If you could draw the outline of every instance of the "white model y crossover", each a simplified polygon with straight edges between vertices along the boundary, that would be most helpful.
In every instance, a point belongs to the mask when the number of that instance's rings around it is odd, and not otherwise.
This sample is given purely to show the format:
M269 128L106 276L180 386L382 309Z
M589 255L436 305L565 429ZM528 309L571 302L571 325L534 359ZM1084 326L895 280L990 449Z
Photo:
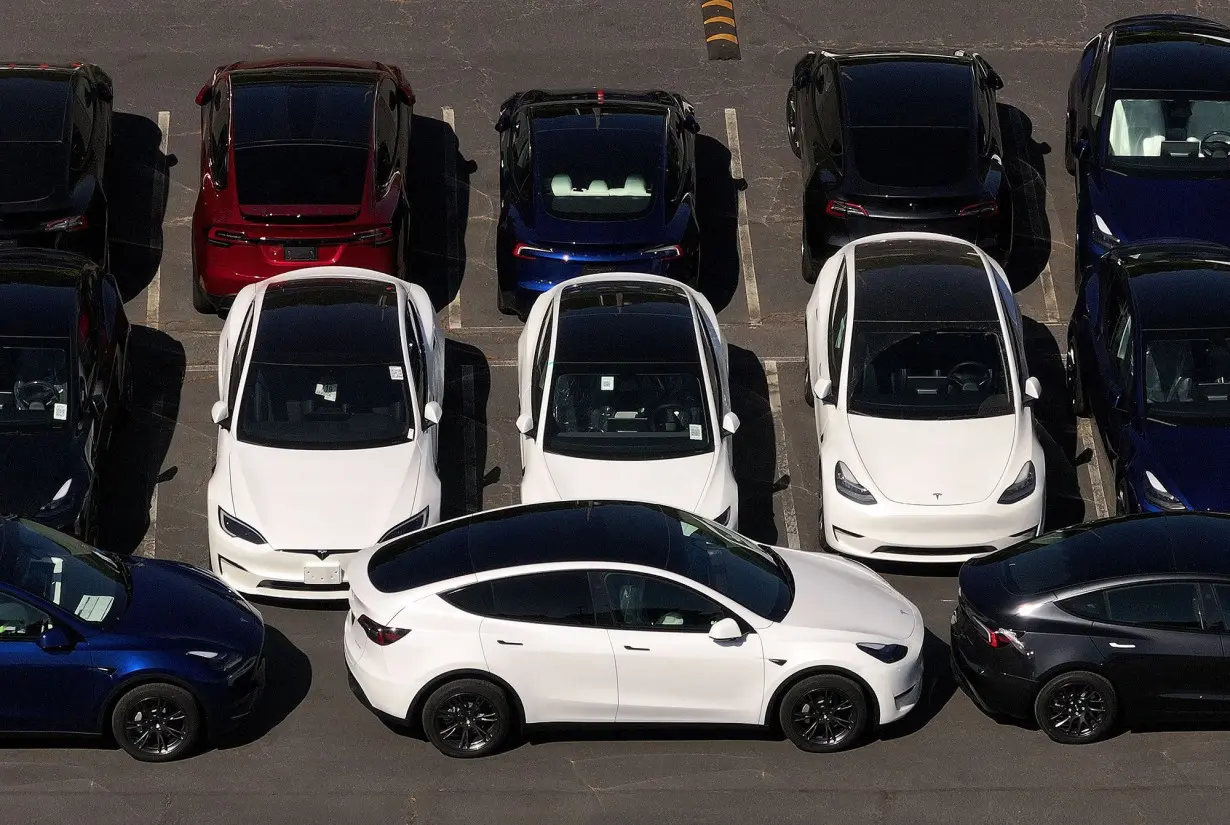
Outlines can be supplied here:
M288 273L244 288L234 301L219 342L218 393L211 417L218 426L216 465L208 487L207 506L211 567L231 586L243 593L287 598L341 598L347 589L347 568L355 552L438 521L440 496L437 446L443 376L443 338L429 298L421 288L375 272L345 267L322 267Z
M740 422L731 410L727 350L712 307L701 294L669 278L647 275L608 273L578 277L555 287L536 299L519 340L518 363L523 503L589 498L633 499L659 503L702 514L736 529L738 521L738 489L734 478L730 439Z
M1041 532L1046 468L1031 406L1040 394L1039 381L1027 375L1021 315L1004 272L996 262L972 244L946 236L923 233L889 233L850 242L824 265L806 310L808 398L813 405L820 449L823 537L829 548L855 556L901 561L957 562L998 549Z
M778 725L798 747L819 753L853 747L876 726L902 718L921 696L924 622L917 608L867 567L841 557L762 546L709 520L660 505L624 502L557 502L489 511L457 519L360 554L352 566L351 610L344 631L345 658L358 696L380 714L422 726L429 739L445 754L464 757L490 754L520 725L542 723L688 723Z

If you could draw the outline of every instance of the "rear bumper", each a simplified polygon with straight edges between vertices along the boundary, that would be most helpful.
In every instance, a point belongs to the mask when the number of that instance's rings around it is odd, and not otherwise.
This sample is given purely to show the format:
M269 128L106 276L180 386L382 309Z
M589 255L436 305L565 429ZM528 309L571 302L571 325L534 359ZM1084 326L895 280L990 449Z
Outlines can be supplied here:
M962 649L960 640L953 638L950 649L950 665L958 684L985 713L995 716L1004 716L1027 721L1034 715L1032 707L1036 691L1035 684L1030 680L993 672L974 663Z
M277 244L236 243L228 247L204 246L197 244L195 252L194 269L212 303L220 307L228 305L233 297L246 286L275 276L307 267L333 265L362 268L398 277L401 273L401 263L397 259L396 244L391 243L380 246L368 244L354 244L318 247L316 261L285 260L282 246ZM311 239L304 239L304 243L311 243Z
M15 229L0 229L0 250L16 248L63 250L76 253L102 265L106 260L106 235L104 230L91 227L82 231L74 232L50 232Z
M871 217L848 219L837 219L825 217L819 237L820 243L811 248L811 253L817 264L817 269L829 258L849 242L875 234L895 232L928 232L952 236L975 244L993 256L1005 254L1002 229L1000 221L1003 217L998 215L990 218L973 217L930 220L907 220L892 218Z
M638 256L633 258L595 258L581 262L552 259L519 259L507 254L501 264L499 282L501 307L507 312L519 314L523 317L528 313L537 297L560 283L579 276L603 272L619 272L658 275L673 278L689 285L695 285L698 271L694 252L686 252L682 257L672 260L653 260Z

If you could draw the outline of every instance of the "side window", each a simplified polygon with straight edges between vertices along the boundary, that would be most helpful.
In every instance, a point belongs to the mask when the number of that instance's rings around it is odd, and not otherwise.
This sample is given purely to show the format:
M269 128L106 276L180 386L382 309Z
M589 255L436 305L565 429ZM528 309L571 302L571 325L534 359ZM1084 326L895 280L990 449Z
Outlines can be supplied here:
M674 203L681 194L684 181L684 151L679 127L673 114L667 130L666 151L666 182L665 187L667 195Z
M700 330L707 372L709 372L713 392L719 418L726 413L726 393L713 342L706 322L702 320Z
M227 186L229 164L230 132L230 105L229 82L223 78L216 86L211 102L209 147L211 175L216 186L220 188Z
M580 570L570 571L558 571L511 577L478 584L467 590L488 589L489 595L470 596L470 603L486 609L481 615L511 621L584 627L597 627L595 607L587 573Z
M72 125L70 153L70 167L73 172L79 172L84 169L88 158L88 148L92 132L92 98L85 78L78 76L73 79L72 114Z
M406 311L407 345L409 353L409 360L414 388L417 398L420 412L429 399L430 388L427 383L427 376L426 353L423 345L424 335L417 316L413 309L408 306Z
M549 366L549 356L552 339L553 316L548 315L536 352L531 379L532 410L531 415L536 425L542 407L542 403Z
M1159 582L1125 586L1079 596L1060 602L1062 608L1073 614L1098 621L1177 630L1203 630L1201 601L1197 585L1192 582Z
M839 161L842 154L840 107L836 74L832 63L825 61L818 76L822 79L824 91L818 102L817 109L821 134L825 150L833 157L835 162Z
M1217 623L1218 628L1224 632L1230 630L1230 584L1214 584L1206 586L1206 594L1211 592L1220 608Z
M1101 35L1097 35L1086 44L1081 56L1079 68L1079 73L1085 84L1089 84L1094 61L1101 43Z
M846 328L848 313L848 287L844 262L838 275L828 328L829 332L828 351L829 371L834 393L838 391L842 370L842 361L846 337Z
M722 606L693 590L670 581L637 574L611 572L603 575L604 589L608 597L617 627L624 629L708 633L712 625L729 614Z
M0 644L7 641L35 641L52 625L50 618L43 612L5 593L0 593Z
M523 112L519 112L513 120L512 151L512 177L514 186L523 198L530 193L531 167L531 133L529 117Z
M230 369L228 397L228 408L234 416L243 368L246 361L253 317L254 309L250 307L242 325L239 337L239 343Z
M990 152L991 148L990 144L993 112L993 104L991 93L985 84L982 73L976 73L978 88L976 93L977 115L977 135L979 152L985 155Z
M1111 52L1109 45L1102 53L1098 62L1094 78L1091 101L1091 111L1090 122L1092 129L1096 131L1099 125L1103 110L1107 88L1107 75Z
M78 349L83 377L88 381L93 378L98 356L98 347L96 334L96 325L102 320L93 318L88 308L92 305L91 295L82 295L82 306L78 320ZM83 384L82 389L88 396L89 387Z
M397 96L391 81L386 79L379 85L375 103L374 135L375 139L375 164L376 186L385 187L396 168L395 153L397 134Z
M1116 376L1120 387L1125 389L1131 386L1131 379L1134 361L1134 351L1132 331L1133 324L1130 312L1122 311L1112 335L1112 350L1111 354Z

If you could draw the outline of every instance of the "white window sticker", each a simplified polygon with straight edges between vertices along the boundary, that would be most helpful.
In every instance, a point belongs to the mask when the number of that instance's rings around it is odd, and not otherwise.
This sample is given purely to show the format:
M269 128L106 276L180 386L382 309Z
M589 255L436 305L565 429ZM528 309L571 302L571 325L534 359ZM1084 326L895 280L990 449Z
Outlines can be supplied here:
M53 419L59 421L63 421L67 419L67 404L63 403L55 403L53 406Z
M600 383L600 391L613 391L615 388L615 380L614 376L602 376Z
M326 401L332 403L337 401L337 384L326 384L318 383L315 390L315 394L321 397Z
M690 440L703 440L703 427L699 424L689 424L689 436Z
M108 614L114 602L113 596L84 595L74 613L81 619L88 622L101 622Z
M637 411L616 411L612 416L613 419L620 420L629 420L636 419L638 415Z
M399 381L404 380L404 372L401 366L389 365L389 374L391 379Z

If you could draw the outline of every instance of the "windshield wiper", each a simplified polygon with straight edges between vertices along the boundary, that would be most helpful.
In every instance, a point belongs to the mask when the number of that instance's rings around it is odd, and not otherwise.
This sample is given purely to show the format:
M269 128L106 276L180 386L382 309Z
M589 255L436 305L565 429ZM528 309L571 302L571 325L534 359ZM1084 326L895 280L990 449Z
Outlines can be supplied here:
M1146 421L1172 427L1177 427L1180 425L1175 422L1151 416L1146 416Z

